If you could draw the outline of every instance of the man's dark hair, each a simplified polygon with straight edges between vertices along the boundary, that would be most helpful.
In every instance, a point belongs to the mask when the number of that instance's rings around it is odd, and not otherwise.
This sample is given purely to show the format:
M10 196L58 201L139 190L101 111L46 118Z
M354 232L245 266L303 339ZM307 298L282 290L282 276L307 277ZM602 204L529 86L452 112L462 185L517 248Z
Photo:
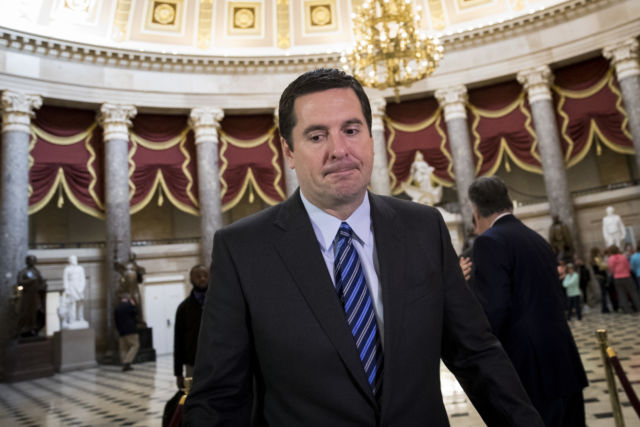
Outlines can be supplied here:
M475 180L469 188L468 195L471 202L477 207L478 213L481 217L488 217L495 213L499 213L513 208L512 202L509 196L507 187L500 178L494 176L492 177L482 177Z
M298 97L312 93L338 88L352 88L360 102L363 114L370 134L372 125L371 110L369 100L362 87L358 81L353 77L338 69L334 69L320 68L304 73L287 86L282 94L279 103L279 131L281 136L285 139L290 150L294 151L292 136L292 130L296 124L296 119L294 111L294 105L295 101Z

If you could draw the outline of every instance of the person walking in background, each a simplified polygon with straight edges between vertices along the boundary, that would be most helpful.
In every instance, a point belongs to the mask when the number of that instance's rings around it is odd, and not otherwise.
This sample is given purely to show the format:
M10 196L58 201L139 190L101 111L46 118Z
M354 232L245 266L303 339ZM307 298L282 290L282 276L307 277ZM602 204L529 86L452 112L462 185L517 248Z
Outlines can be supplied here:
M193 286L191 293L177 308L174 326L174 374L176 377L176 384L179 389L184 389L184 377L192 377L197 347L197 342L202 314L202 308L208 287L209 273L206 267L200 264L193 267L190 272L190 281ZM183 368L187 374L183 376Z
M608 266L603 260L600 255L600 249L596 247L593 247L590 252L590 263L595 277L600 287L601 299L601 312L606 314L610 312L607 302L607 296L608 292L607 287L607 280Z
M122 371L128 371L133 369L131 366L138 351L140 346L139 340L139 336L137 332L137 321L138 311L134 301L128 293L123 293L119 302L114 309L114 314L116 326L119 336L119 350L121 363L123 364Z
M480 234L474 242L475 288L476 294L484 309L493 331L510 357L532 402L542 417L546 426L585 426L585 416L582 389L587 386L587 379L577 348L565 317L561 294L562 287L558 274L556 257L547 241L515 217L512 212L513 206L506 185L496 176L478 178L470 186L468 192Z
M580 289L580 277L575 268L574 264L570 263L567 266L567 272L563 281L563 285L566 290L568 301L567 316L567 320L571 320L573 309L575 309L578 321L581 321L582 317L581 312L581 305L580 298L581 294Z
M619 248L615 245L610 247L610 254L608 261L609 272L612 275L614 284L617 292L618 302L624 313L630 313L632 310L630 304L631 302L636 310L640 312L640 298L631 278L630 268L630 264L625 255L621 254Z
M579 276L579 285L580 289L583 299L584 304L586 305L588 301L587 295L588 291L588 287L591 277L589 270L585 265L582 259L578 254L574 254L574 262L575 270ZM589 311L586 308L585 313Z
M636 245L636 252L631 256L630 261L630 266L632 274L635 274L636 280L636 290L640 292L638 288L640 285L640 246Z

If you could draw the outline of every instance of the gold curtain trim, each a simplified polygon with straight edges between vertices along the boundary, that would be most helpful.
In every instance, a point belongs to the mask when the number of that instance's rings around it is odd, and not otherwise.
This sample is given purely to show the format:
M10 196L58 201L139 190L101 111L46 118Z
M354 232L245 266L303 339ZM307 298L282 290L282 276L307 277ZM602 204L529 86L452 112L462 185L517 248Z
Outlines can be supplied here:
M28 149L28 168L29 172L34 163L34 159L32 155L31 156L31 152L35 146L37 139L32 126L30 126L30 137ZM30 183L28 185L28 198L30 198L33 192L33 189Z
M220 132L220 136L223 141L227 140L226 141L232 145L241 148L254 148L260 145L269 140L274 133L276 128L277 127L273 126L263 135L251 140L243 140L235 138L223 131Z
M198 201L193 193L192 189L193 189L194 180L188 168L188 166L191 160L191 157L186 147L187 138L185 133L185 138L181 141L180 146L180 150L183 154L185 156L185 160L182 164L182 168L183 174L187 177L188 183L185 191L189 199L193 203L195 207L199 207Z
M447 170L449 174L455 182L455 174L453 170L453 161L451 155L446 148L447 137L445 132L441 129L442 117L439 113L436 123L436 129L438 133L441 137L441 151L445 156L448 160L449 164ZM441 185L447 187L453 187L454 182L449 182L442 179L434 175L431 176Z
M88 188L90 194L96 205L100 210L104 211L104 205L99 199L97 194L95 190L97 183L97 175L94 168L93 164L96 158L96 154L93 148L90 144L93 134L91 131L87 136L85 140L85 147L90 155L86 165L88 171L91 177L91 182Z
M269 142L273 141L273 143L269 143L269 147L273 154L271 163L274 168L276 172L276 177L274 178L273 185L275 190L280 197L285 201L286 197L279 184L282 178L283 173L278 162L278 152L275 146L277 142L272 140L275 133L271 132L271 137L269 140Z
M159 185L164 194L176 208L184 212L197 216L199 215L199 211L192 207L183 203L175 198L171 193L168 188L161 170L158 169L152 186L148 193L140 202L130 207L130 214L132 215L144 209L152 200L158 188Z
M624 134L632 141L632 136L628 128L628 115L622 104L623 104L623 99L622 95L619 90L615 87L613 74L612 73L609 80L608 85L610 89L617 97L616 108L623 116L623 121L621 125L621 129Z
M530 151L531 156L537 160L541 165L541 159L538 152L536 150L538 143L537 135L532 125L532 117L530 113L525 106L524 97L523 97L520 104L520 110L526 118L525 123L525 128L529 133L533 139ZM535 173L543 174L543 172L541 168L534 166L528 165L532 168L535 168Z
M82 212L99 219L104 219L104 214L100 211L86 205L76 198L72 192L66 180L64 173L63 168L59 166L54 182L48 192L39 202L29 207L28 212L29 215L37 213L47 205L53 197L61 184L65 194L75 207Z
M76 134L68 137L63 137L57 136L47 132L33 124L31 126L33 133L50 143L57 145L72 145L79 142L84 140L93 133L94 130L97 125L94 121L87 129Z
M564 89L556 85L552 85L552 89L561 96L576 99L582 99L587 98L592 96L601 90L608 82L613 76L611 68L609 69L601 79L601 80L596 83L592 86L586 89L580 90L574 90Z
M270 205L274 205L280 202L271 198L265 194L258 184L253 173L253 170L249 167L245 176L242 187L236 196L226 204L222 206L222 212L226 212L236 206L244 196L250 184L258 194L263 201Z
M387 116L383 119L386 121L388 126L404 132L411 133L417 132L421 130L425 129L435 122L439 115L440 107L433 114L426 119L418 123L410 125L401 123L393 120Z
M165 150L171 148L185 140L190 128L186 127L181 133L174 137L166 141L162 142L154 142L143 138L133 132L130 132L130 138L133 143L138 144L150 150L159 151Z
M396 158L395 152L391 149L394 139L395 141L395 128L390 125L388 117L384 117L383 119L387 124L389 131L389 138L387 142L387 151L389 155L389 161L387 166L388 174L390 178L390 188L396 190L392 190L392 194L395 195L399 194L402 190L398 190L397 179L395 175L392 171L393 165L395 164Z
M131 201L135 194L136 187L132 179L136 166L135 162L134 162L133 158L137 149L137 145L136 141L132 139L132 147L128 154L129 174L129 201Z

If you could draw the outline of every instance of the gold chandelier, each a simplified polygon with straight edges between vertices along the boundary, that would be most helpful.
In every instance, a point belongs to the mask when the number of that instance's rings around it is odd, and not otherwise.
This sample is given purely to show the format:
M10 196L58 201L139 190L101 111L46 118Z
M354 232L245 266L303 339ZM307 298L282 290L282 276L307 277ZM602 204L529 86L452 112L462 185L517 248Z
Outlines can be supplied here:
M366 0L353 17L355 48L342 53L341 62L345 71L351 74L365 86L380 89L393 88L397 101L399 97L399 86L407 87L433 73L443 55L443 47L437 39L427 35L420 30L420 18L419 13L414 14L412 10L412 0Z

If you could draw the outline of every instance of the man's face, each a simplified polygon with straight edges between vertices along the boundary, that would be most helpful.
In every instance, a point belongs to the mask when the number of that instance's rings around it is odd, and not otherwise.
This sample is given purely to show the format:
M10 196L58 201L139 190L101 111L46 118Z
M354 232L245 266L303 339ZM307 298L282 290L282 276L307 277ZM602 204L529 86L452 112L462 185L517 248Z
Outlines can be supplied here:
M203 267L192 270L191 274L190 279L194 287L201 291L206 290L208 286L209 276L208 270Z
M282 139L283 150L289 167L295 168L300 187L306 198L315 205L324 210L338 210L342 207L351 206L356 207L363 200L373 167L373 141L366 124L360 103L354 91L349 88L338 88L304 95L296 99L294 106L296 125L292 130L293 152Z
M491 227L491 223L489 218L484 218L479 215L477 206L472 203L473 214L474 222L475 222L474 226L474 230L475 234L479 236L485 232L485 231Z

